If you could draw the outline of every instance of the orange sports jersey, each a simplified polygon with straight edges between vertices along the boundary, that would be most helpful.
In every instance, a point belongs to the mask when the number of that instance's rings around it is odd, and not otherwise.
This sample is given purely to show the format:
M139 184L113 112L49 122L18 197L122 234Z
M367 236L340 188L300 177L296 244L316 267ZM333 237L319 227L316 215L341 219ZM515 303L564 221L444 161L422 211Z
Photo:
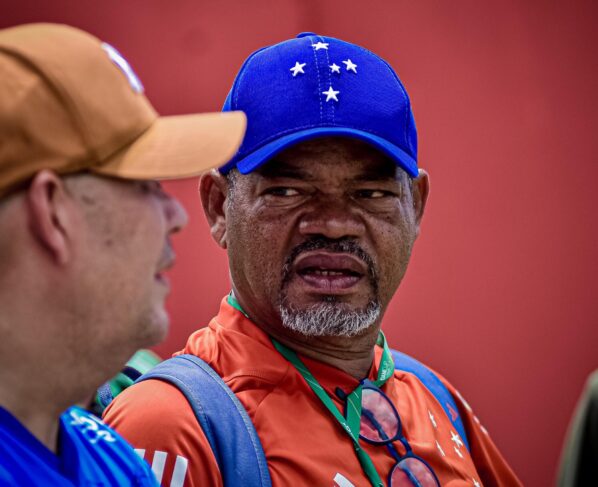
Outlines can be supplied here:
M275 350L268 336L240 312L229 305L224 299L218 314L207 327L192 333L183 352L198 355L218 372L246 408L261 440L274 486L300 485L311 486L366 486L370 484L360 465L349 437L291 364ZM105 420L131 443L151 465L163 487L223 486L216 460L187 400L173 385L157 380L146 380L127 389L114 400L105 413ZM412 374L395 371L394 376L381 388L394 403L400 415L404 434L416 454L425 459L436 473L442 486L516 486L521 485L468 405L451 385L442 379L455 398L468 436L471 454L467 450L439 403L426 387ZM300 357L342 412L345 406L335 393L337 386L349 394L358 384L357 380L340 370L308 358ZM386 447L362 442L384 482L395 463ZM375 360L368 378L375 379L382 350L376 346ZM401 455L405 452L403 445L398 440L394 444Z

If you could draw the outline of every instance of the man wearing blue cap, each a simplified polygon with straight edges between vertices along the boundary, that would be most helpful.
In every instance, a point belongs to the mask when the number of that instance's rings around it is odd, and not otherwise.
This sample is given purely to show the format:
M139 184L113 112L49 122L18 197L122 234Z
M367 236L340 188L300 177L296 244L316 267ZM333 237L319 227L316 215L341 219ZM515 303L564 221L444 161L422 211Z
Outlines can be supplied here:
M177 485L310 485L360 486L521 485L472 411L455 389L445 380L412 359L389 348L380 329L383 314L406 271L412 247L418 235L428 193L428 174L417 167L416 130L408 94L389 64L370 51L340 40L308 33L251 54L242 67L225 102L224 111L243 110L249 118L245 143L230 163L203 178L199 190L214 240L228 252L232 289L209 326L192 334L182 353L189 363L200 357L234 394L241 416L246 411L265 455L263 471L259 446L253 463L239 453L240 432L220 437L219 424L233 423L238 411L216 421L213 410L224 409L229 399L203 397L200 408L192 383L200 379L171 368L128 389L109 407L106 419L141 451L166 486L176 475ZM260 472L258 481L252 481L254 470Z

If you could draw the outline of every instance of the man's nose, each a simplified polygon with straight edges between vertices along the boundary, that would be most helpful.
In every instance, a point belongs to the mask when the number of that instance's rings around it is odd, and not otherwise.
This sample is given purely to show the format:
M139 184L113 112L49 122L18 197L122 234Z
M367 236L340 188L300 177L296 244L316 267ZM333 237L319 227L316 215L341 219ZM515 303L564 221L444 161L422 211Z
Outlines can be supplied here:
M363 221L357 210L350 202L339 196L331 196L326 198L320 198L318 202L303 215L299 224L299 232L306 236L321 235L330 239L337 239L345 237L359 238L365 233L365 226Z
M165 203L166 207L165 208L166 219L169 227L169 233L174 233L179 231L187 225L188 221L188 215L185 209L178 199L168 193Z

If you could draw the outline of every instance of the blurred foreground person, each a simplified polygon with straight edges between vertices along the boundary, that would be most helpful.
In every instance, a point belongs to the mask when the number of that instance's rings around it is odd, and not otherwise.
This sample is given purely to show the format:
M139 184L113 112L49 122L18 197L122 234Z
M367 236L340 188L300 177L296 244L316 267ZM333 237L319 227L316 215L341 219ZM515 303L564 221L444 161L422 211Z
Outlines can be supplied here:
M598 485L598 369L589 376L583 393L579 401L568 432L567 438L562 455L557 487L582 487Z
M151 462L165 486L186 471L185 486L337 486L516 486L519 482L472 411L452 385L415 360L390 349L380 329L384 313L404 277L420 227L428 194L428 174L417 166L416 130L410 102L404 87L391 67L373 52L340 40L308 33L253 53L244 63L225 103L224 110L244 110L248 117L248 130L242 146L230 164L201 177L200 194L214 240L228 252L232 289L209 326L192 334L181 356L166 361L116 398L104 417ZM243 427L256 427L250 443L264 448L242 449ZM209 377L234 396L205 394ZM231 433L233 418L248 412L247 421ZM231 401L236 405L226 417L219 414Z
M159 343L168 331L168 317L163 304L170 287L163 273L175 262L169 236L186 224L186 213L177 200L163 191L156 179L188 177L225 162L233 155L244 133L244 114L208 114L159 118L143 94L143 86L122 56L112 47L77 29L53 24L34 24L0 30L0 337L0 484L26 486L100 486L157 485L150 469L117 434L76 404L87 403L99 385L114 375L137 349Z

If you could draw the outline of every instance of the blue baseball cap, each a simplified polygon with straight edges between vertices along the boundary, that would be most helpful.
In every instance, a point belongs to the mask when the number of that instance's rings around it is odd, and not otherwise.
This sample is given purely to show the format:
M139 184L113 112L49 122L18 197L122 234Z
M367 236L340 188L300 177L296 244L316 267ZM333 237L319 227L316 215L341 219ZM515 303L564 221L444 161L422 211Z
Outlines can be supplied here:
M224 103L223 111L242 110L247 114L248 122L245 138L237 153L230 162L219 169L223 174L235 167L243 174L250 173L289 146L317 137L334 136L361 139L385 153L412 177L417 177L417 134L409 97L399 78L387 62L367 49L341 40L309 33L302 33L295 38L259 50L250 55L242 66Z

